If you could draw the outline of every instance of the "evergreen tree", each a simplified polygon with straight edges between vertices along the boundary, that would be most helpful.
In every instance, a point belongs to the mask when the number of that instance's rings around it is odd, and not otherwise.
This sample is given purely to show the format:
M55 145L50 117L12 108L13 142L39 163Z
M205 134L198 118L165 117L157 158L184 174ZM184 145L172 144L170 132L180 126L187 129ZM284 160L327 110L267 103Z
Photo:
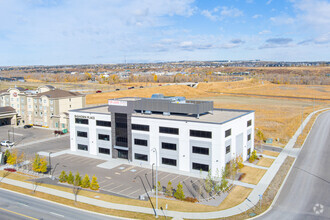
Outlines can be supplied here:
M67 181L68 177L67 176L64 170L63 170L60 175L59 177L59 181L62 183L68 182Z
M90 189L94 190L98 190L99 189L99 185L97 181L97 179L94 175L92 178L92 180L90 185Z
M77 186L81 186L81 177L79 173L80 172L77 172L74 178L74 185Z
M169 181L167 186L166 189L166 194L165 192L166 196L171 196L169 197L173 196L173 189L171 181Z
M82 188L89 188L90 186L90 179L88 175L86 174L83 179L81 185Z
M67 183L72 184L73 184L74 181L74 177L71 171L70 171L68 176L67 179Z
M177 189L175 193L174 192L174 196L176 199L183 200L185 199L185 196L183 191L183 187L181 183L179 182L178 186L177 184Z

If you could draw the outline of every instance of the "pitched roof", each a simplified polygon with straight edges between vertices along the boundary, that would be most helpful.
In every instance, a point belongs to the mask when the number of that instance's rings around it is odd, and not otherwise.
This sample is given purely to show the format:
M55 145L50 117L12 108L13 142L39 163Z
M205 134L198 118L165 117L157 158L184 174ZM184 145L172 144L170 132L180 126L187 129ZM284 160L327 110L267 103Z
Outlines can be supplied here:
M77 96L84 96L83 94L76 92L72 92L64 90L58 89L53 89L55 90L46 91L48 92L39 93L35 96L37 97L46 96L49 98L61 98Z
M0 113L13 112L17 113L15 112L17 111L13 108L9 106L4 106L6 107L0 107Z

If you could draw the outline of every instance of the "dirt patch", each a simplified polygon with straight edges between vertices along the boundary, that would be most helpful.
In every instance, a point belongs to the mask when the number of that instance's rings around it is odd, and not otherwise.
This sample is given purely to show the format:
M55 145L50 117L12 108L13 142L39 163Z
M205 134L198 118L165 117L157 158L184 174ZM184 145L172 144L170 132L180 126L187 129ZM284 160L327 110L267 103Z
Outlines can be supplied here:
M266 172L267 171L263 169L253 168L255 167L244 166L240 171L241 173L245 173L246 174L242 179L241 181L247 183L256 185L260 180Z
M263 158L260 159L256 165L266 167L270 167L274 161L274 159L268 158L263 157Z
M278 152L266 150L265 149L262 153L262 154L270 156L276 157L281 153Z

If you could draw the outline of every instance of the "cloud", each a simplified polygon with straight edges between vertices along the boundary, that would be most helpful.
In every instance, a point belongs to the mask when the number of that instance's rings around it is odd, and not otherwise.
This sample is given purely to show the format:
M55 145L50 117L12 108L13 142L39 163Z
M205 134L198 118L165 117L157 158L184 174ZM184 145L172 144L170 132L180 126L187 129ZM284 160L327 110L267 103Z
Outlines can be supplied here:
M255 0L246 0L246 2L250 4L255 2L253 1Z
M262 32L261 30L258 34L260 35L269 34L272 32L268 30L264 30Z
M271 4L272 0L268 0L266 3L267 5Z
M240 46L246 42L240 39L233 39L228 42L220 45L219 48L222 49L229 49L236 48Z
M295 18L291 17L287 15L280 15L278 16L272 17L271 16L270 21L274 23L272 24L279 25L291 25L295 23L296 22Z
M266 40L264 44L260 47L259 48L259 49L274 48L280 47L284 47L293 46L288 43L291 43L293 40L290 38L270 38Z
M223 20L227 18L231 18L238 17L243 15L243 12L240 10L236 8L232 7L228 7L224 6L225 7L217 7L211 10L205 10L201 11L201 15L205 16L206 17L212 21L219 21Z
M256 14L251 17L255 19L262 17L262 15L260 14Z

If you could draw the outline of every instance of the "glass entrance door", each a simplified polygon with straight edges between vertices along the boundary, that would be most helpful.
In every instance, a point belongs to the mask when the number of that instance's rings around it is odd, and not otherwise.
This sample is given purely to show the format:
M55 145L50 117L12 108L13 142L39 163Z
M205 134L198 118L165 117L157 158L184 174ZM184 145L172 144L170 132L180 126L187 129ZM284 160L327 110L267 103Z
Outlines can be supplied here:
M124 150L119 150L118 148L118 158L127 159L128 159L128 151Z

